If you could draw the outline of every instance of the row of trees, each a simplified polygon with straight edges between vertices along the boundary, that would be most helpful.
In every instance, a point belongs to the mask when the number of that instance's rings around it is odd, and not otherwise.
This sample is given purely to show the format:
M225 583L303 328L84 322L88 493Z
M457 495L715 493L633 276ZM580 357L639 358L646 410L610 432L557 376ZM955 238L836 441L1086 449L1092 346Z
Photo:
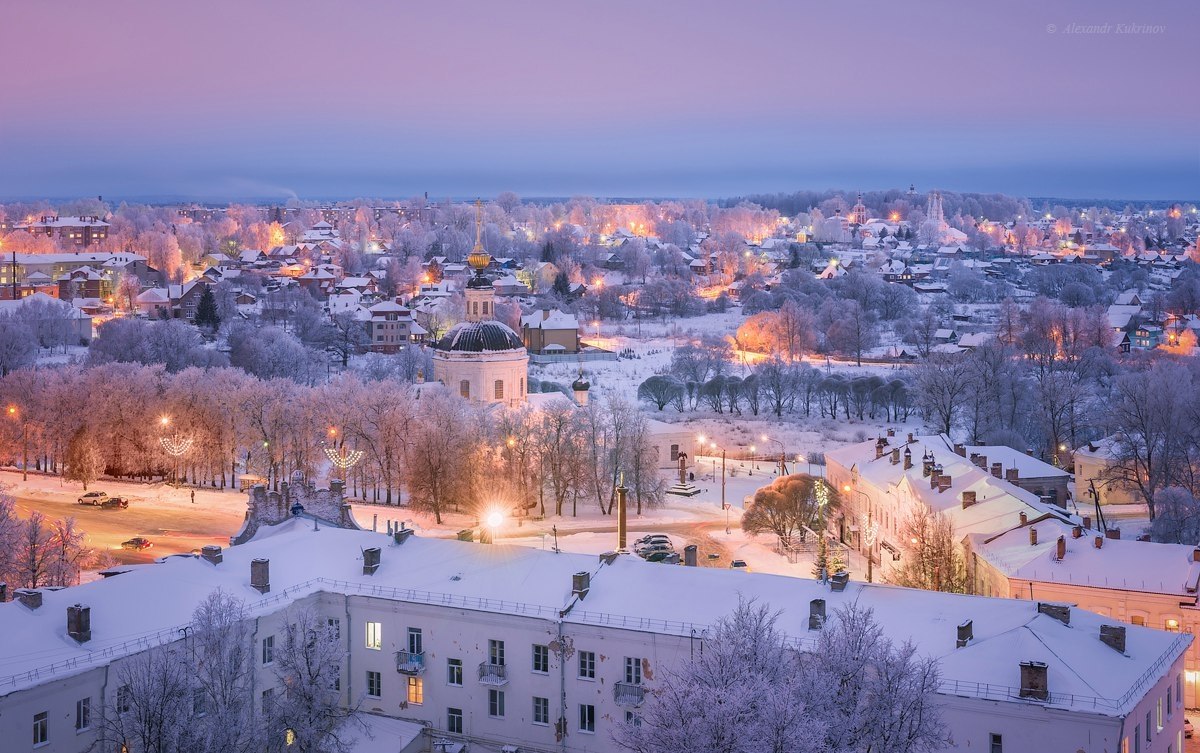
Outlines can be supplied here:
M99 711L100 739L112 749L156 753L349 753L354 737L365 731L357 716L361 698L344 703L341 689L345 647L339 620L324 618L315 608L292 605L286 616L287 626L273 647L272 677L266 691L258 690L257 664L253 636L253 623L242 601L220 590L209 595L196 609L181 641L149 649L117 664L114 674L116 691Z
M74 585L78 583L81 571L103 565L101 554L86 546L84 534L76 528L73 519L51 521L38 511L34 511L26 518L19 517L12 496L0 493L0 583L6 583L10 589Z
M666 671L635 718L618 726L614 736L618 745L635 753L690 751L697 753L864 753L881 750L890 753L932 753L950 747L951 741L934 696L939 682L937 661L920 657L911 643L895 644L884 635L871 610L852 604L838 610L817 634L814 646L799 648L777 628L778 615L759 603L742 601L736 610L711 628L702 649L680 668Z
M382 503L398 503L405 491L411 504L440 516L449 509L474 513L481 504L575 514L580 504L595 504L608 515L622 474L637 508L658 503L662 493L655 451L644 418L635 406L617 398L576 408L564 399L536 411L526 408L490 412L463 400L436 384L414 385L393 377L369 382L351 371L312 388L285 378L258 379L238 369L186 367L175 373L161 366L116 362L86 368L76 365L13 372L0 379L0 403L13 409L0 425L9 462L28 457L33 467L89 484L101 474L139 478L163 477L173 467L183 479L221 489L234 485L240 473L256 474L274 486L296 474L313 479L327 468L326 450L356 449L364 454L347 479L355 493ZM175 435L192 439L188 452L179 459L168 456L160 440Z

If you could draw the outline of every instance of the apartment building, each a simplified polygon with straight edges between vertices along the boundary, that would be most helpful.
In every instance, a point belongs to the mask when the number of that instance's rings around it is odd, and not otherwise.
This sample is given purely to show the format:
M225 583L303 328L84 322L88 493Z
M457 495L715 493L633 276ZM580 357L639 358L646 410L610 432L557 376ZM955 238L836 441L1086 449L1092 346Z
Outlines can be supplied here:
M108 237L110 225L95 216L63 217L47 215L35 221L17 225L17 229L26 231L35 235L45 235L54 239L60 247L75 246L85 247L104 240Z
M427 744L437 739L524 751L610 752L612 726L637 714L663 673L700 650L721 650L708 640L707 626L736 607L739 597L757 598L781 611L780 626L801 650L810 650L825 615L850 602L870 608L893 641L913 640L916 652L941 659L942 681L938 699L958 750L1150 750L1179 751L1182 743L1182 655L1192 637L1138 626L1116 627L1097 615L1056 604L942 594L875 585L828 586L813 580L646 563L628 555L592 556L416 537L406 530L394 536L317 524L303 514L273 526L263 526L244 544L129 569L103 580L67 589L23 592L0 608L0 737L12 751L76 752L94 743L100 734L97 714L116 700L118 668L152 646L181 641L195 605L217 587L244 600L254 622L253 645L261 660L255 693L277 692L269 651L297 609L311 607L337 623L347 649L341 689L373 717L423 725Z

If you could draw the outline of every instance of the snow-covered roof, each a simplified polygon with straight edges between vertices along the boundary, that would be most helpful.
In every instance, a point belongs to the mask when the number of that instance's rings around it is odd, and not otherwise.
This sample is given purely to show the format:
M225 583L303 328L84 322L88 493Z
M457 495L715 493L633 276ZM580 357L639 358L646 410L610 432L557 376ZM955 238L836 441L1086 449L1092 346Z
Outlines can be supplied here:
M779 628L802 646L813 644L808 625L810 600L825 599L830 612L853 603L870 608L890 640L912 640L916 653L941 660L942 692L1021 704L1032 703L1114 716L1127 713L1185 650L1191 637L1128 625L1125 656L1099 641L1099 627L1110 619L1073 609L1069 626L1038 612L1036 602L959 595L853 582L839 593L812 579L653 564L627 554L606 565L592 555L551 552L513 545L489 545L413 536L397 547L384 534L328 527L315 530L306 519L291 519L277 526L261 529L248 544L227 548L220 566L192 557L176 557L106 579L57 591L43 591L43 607L33 611L17 602L0 604L0 692L35 685L179 637L197 604L218 587L244 600L251 617L277 612L295 599L323 591L526 618L647 633L686 636L734 610L740 598L755 598L780 610ZM1043 702L1017 698L1021 661L1045 661L1052 696ZM78 603L91 606L92 641L80 645L66 638L65 607ZM249 586L250 560L269 559L272 592L263 596ZM362 549L382 546L381 566L373 576L362 574ZM573 574L591 572L590 590L584 602L571 597ZM957 626L972 619L975 637L966 647L956 648Z
M521 326L532 329L555 330L578 330L579 326L578 321L575 316L559 310L547 311L538 310L521 317Z
M1001 462L1004 469L1017 469L1020 478L1069 478L1070 474L1065 470L1058 468L1039 459L1004 445L993 446L965 446L969 457L973 452L988 458L990 463Z

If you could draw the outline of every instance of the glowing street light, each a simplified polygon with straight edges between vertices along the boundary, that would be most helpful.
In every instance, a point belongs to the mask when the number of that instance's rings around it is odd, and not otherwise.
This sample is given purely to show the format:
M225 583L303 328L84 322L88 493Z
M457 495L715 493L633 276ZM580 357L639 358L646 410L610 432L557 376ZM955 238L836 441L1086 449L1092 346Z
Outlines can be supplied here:
M23 449L22 460L22 481L27 480L28 453L27 432L27 422L23 419L19 410L14 404L7 407L7 415L11 420L21 420L22 444Z
M160 444L165 452L173 458L172 480L177 482L178 474L178 459L188 452L193 444L195 438L175 432L169 435L165 434L159 438ZM170 417L165 415L160 418L160 425L165 432L171 423Z
M499 508L492 508L486 515L484 519L484 529L481 533L481 543L495 543L500 527L504 524L505 514Z
M363 451L355 449L347 451L344 442L338 447L325 446L323 449L330 462L344 473L359 462L364 455ZM338 431L335 427L329 427L328 432L330 440L336 444Z

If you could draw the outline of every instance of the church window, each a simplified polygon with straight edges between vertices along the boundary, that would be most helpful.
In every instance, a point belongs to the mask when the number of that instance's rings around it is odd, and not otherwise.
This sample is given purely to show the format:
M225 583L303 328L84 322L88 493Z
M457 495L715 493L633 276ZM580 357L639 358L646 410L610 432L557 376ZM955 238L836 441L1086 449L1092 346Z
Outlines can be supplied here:
M504 384L502 380L495 380L494 387L495 399L500 400L504 399Z
M460 395L464 398L470 398L470 384L468 380L461 380L460 383Z
M525 393L525 379L523 376L519 381L520 396L524 397Z

